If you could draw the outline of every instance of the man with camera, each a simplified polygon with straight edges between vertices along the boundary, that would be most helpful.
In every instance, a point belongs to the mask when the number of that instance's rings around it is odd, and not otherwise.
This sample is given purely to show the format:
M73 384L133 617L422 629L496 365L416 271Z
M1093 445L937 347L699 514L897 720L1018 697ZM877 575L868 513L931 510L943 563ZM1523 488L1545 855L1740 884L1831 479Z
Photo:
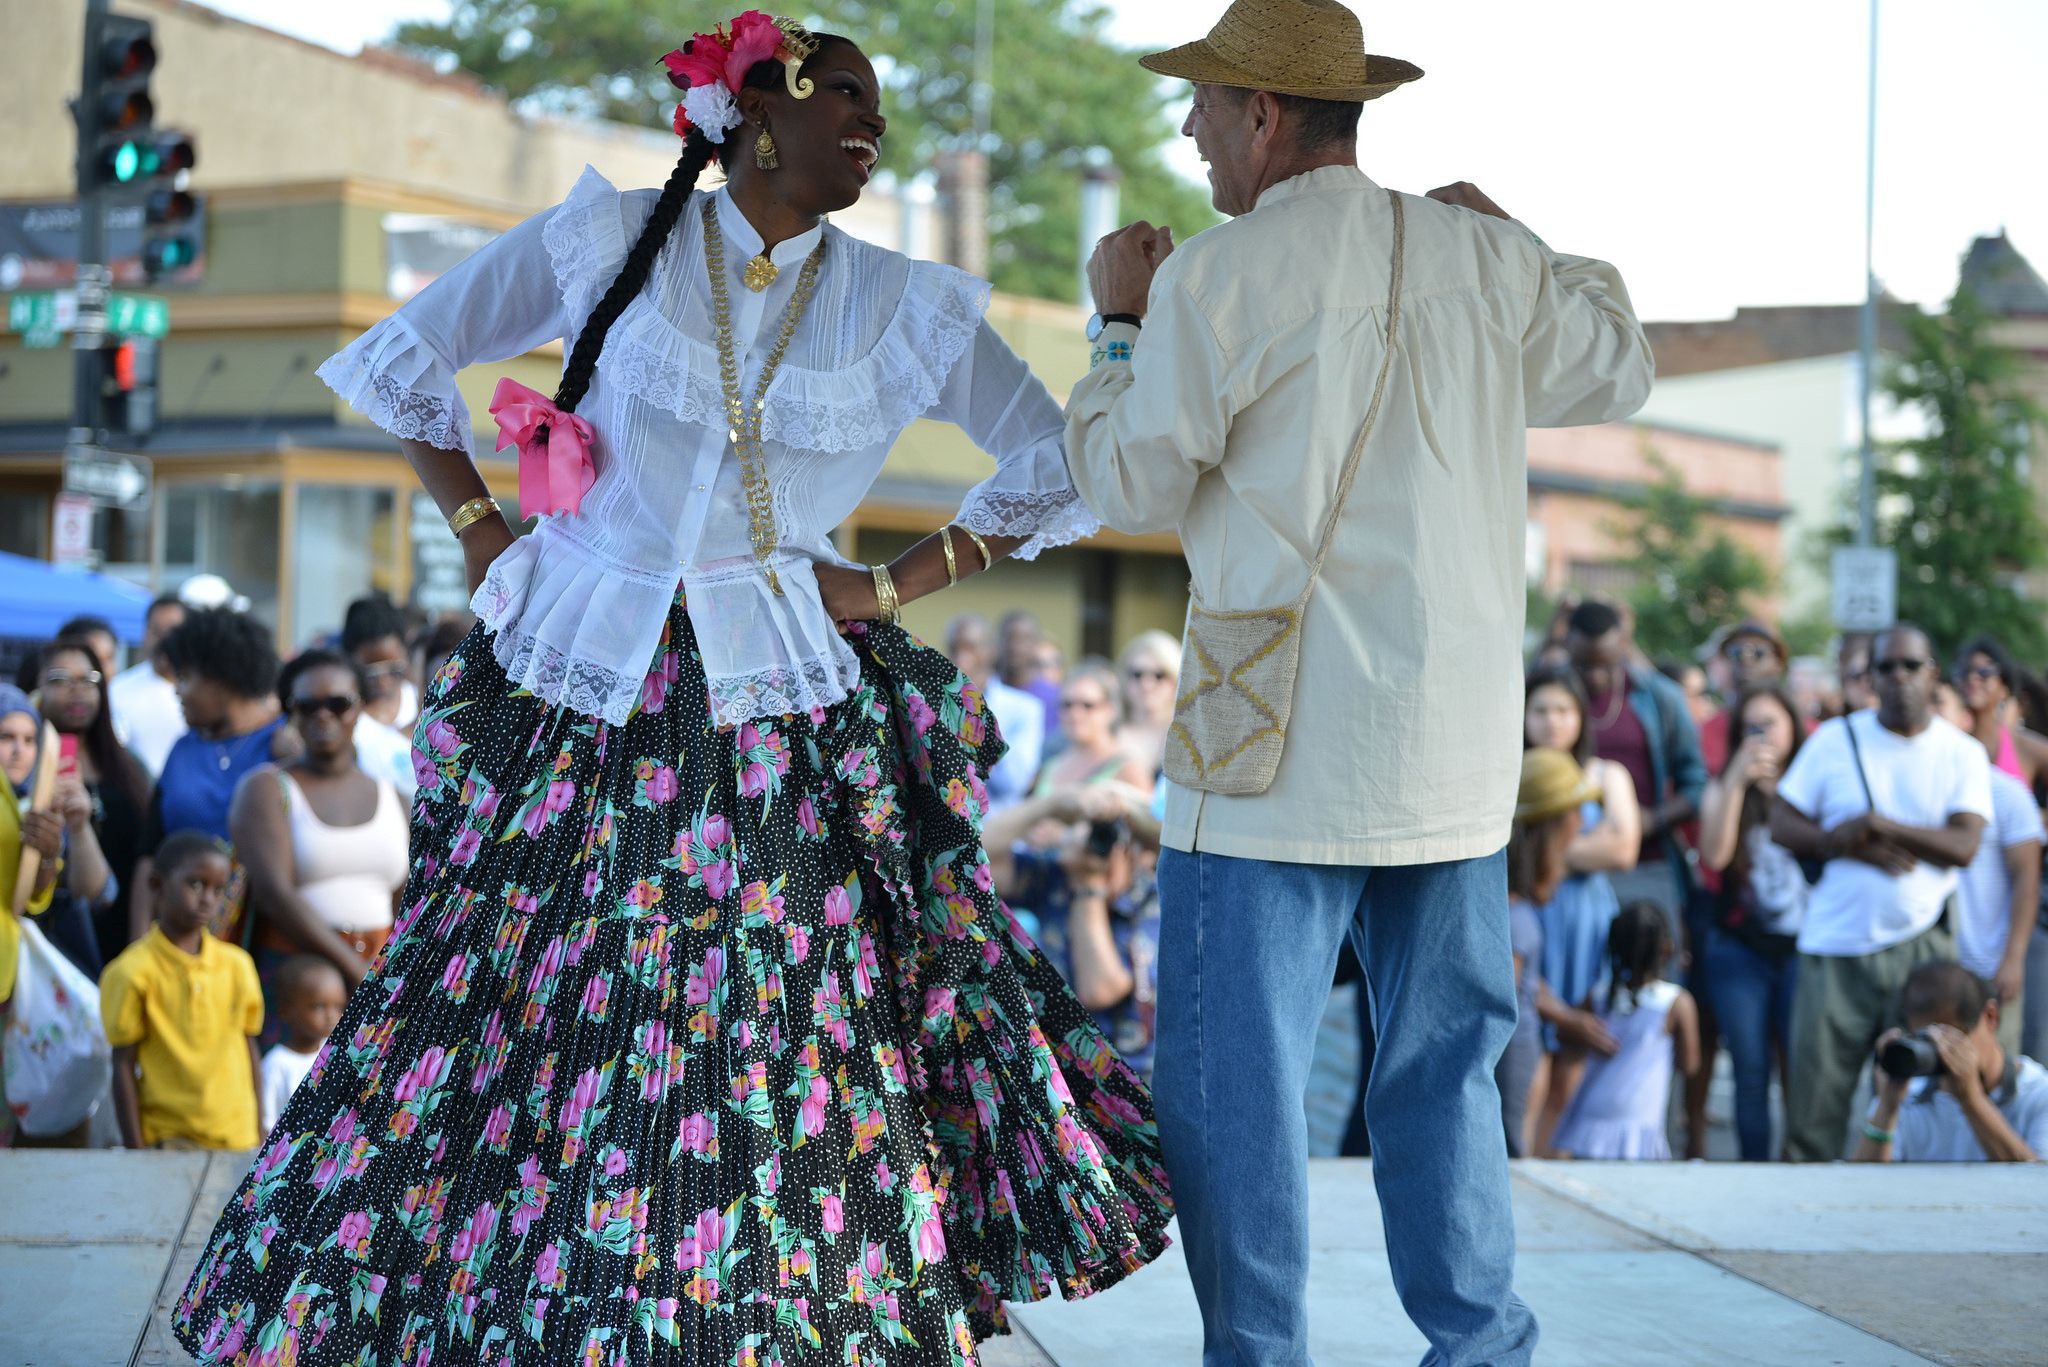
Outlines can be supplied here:
M1907 978L1900 1009L1908 1025L1885 1033L1877 1047L1877 1097L1854 1157L1858 1162L2039 1162L2048 1151L2048 1070L2027 1057L2009 1054L1997 1040L2001 1006L1981 979L1956 963L1923 964Z

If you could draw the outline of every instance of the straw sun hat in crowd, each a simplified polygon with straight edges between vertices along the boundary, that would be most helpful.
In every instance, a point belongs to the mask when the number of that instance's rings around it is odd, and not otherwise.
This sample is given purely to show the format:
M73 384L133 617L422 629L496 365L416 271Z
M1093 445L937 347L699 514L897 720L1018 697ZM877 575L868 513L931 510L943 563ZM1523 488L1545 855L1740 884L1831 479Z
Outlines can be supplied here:
M1526 824L1539 824L1579 808L1586 802L1601 797L1601 787L1591 780L1573 757L1564 751L1535 747L1524 752L1515 819Z
M1362 26L1357 14L1335 0L1236 0L1204 39L1140 58L1141 65L1156 73L1202 83L1338 102L1361 102L1375 99L1424 74L1421 69L1401 59L1365 53Z

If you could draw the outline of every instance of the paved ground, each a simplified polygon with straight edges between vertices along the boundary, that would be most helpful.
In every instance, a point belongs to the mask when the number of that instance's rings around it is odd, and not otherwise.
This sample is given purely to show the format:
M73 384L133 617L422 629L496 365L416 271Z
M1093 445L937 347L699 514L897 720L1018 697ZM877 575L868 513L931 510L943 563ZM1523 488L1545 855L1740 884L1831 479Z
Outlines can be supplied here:
M1525 1163L1515 1173L1520 1288L1545 1325L1540 1361L1579 1367L1652 1367L1656 1364L2037 1365L2048 1361L2048 1170L1957 1168L1876 1169ZM247 1159L236 1155L15 1151L0 1154L0 1367L187 1367L161 1320ZM1424 1349L1392 1294L1369 1163L1320 1159L1311 1166L1316 1262L1311 1274L1311 1340L1318 1367L1415 1363ZM1109 1295L1080 1303L1033 1306L1016 1314L1020 1333L985 1346L987 1367L1150 1367L1199 1362L1200 1323L1178 1250ZM1356 1059L1349 990L1336 993L1324 1022L1308 1110L1312 1153L1333 1154L1348 1105ZM1724 1077L1709 1151L1732 1155Z

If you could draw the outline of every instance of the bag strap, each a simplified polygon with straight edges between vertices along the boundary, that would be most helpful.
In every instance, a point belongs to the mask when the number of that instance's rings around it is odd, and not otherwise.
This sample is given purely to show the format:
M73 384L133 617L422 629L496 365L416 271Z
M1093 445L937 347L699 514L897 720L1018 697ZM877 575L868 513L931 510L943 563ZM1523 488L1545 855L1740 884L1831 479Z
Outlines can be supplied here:
M1381 408L1396 346L1402 289L1405 237L1405 219L1402 201L1398 193L1390 189L1387 193L1392 207L1393 225L1392 263L1387 315L1387 344L1367 414L1341 473L1334 502L1327 517L1318 548L1310 566L1308 584L1301 595L1305 599L1317 580L1334 540L1339 518L1351 492L1368 439L1374 427Z
M1854 712L1843 717L1843 725L1848 738L1858 776L1864 793L1869 811L1873 814L1877 813L1872 790L1868 780L1860 747L1853 725Z

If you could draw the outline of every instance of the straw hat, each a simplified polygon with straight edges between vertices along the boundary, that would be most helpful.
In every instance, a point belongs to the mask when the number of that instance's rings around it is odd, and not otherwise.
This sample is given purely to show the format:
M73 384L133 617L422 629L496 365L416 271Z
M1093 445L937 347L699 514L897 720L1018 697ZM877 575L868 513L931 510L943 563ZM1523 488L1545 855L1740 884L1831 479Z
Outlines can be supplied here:
M1367 102L1423 75L1422 69L1400 59L1365 53L1361 21L1354 12L1333 0L1236 0L1204 39L1140 58L1141 65L1154 72L1195 82L1341 102Z
M1562 815L1601 795L1601 788L1590 779L1570 754L1560 750L1536 748L1524 752L1515 819L1527 823L1541 823Z

